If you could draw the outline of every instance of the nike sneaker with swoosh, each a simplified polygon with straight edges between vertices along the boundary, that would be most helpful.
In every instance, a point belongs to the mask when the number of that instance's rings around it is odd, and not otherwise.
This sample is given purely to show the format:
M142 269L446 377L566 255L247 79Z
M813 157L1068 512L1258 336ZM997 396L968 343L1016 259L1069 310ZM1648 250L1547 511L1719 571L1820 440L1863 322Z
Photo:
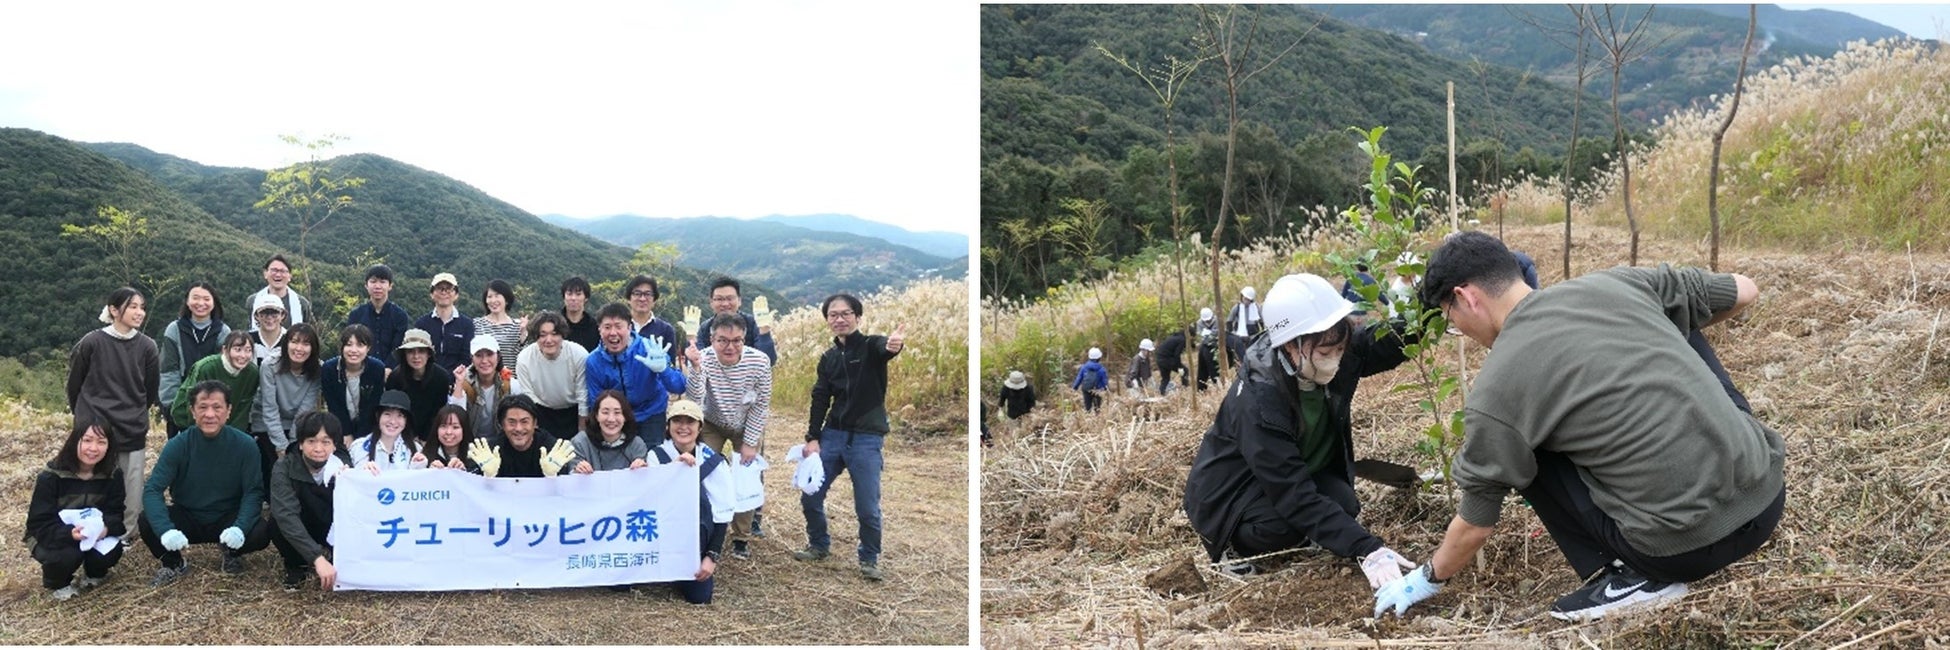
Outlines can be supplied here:
M1618 561L1614 561L1584 586L1557 600L1550 609L1550 616L1564 621L1591 621L1628 609L1648 609L1675 602L1687 592L1687 584L1677 582L1663 582L1651 579Z

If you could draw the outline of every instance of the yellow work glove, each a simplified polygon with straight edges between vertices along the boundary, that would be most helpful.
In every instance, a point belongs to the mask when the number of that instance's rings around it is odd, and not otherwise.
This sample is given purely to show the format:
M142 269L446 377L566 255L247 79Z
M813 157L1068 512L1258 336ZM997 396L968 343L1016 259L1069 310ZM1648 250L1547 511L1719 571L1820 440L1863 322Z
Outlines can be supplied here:
M501 460L497 450L482 439L475 439L468 451L468 457L480 466L483 475L487 477L493 477L497 475Z
M683 318L680 324L684 327L686 335L695 340L698 334L698 329L700 325L702 313L700 308L696 306L688 306L683 309Z
M575 458L575 452L570 442L562 440L557 440L554 446L545 452L540 459L540 464L543 470L544 476L553 476L558 474L562 467Z
M762 332L766 332L773 326L774 320L774 313L769 307L767 298L763 296L758 296L753 300L754 318L758 327Z

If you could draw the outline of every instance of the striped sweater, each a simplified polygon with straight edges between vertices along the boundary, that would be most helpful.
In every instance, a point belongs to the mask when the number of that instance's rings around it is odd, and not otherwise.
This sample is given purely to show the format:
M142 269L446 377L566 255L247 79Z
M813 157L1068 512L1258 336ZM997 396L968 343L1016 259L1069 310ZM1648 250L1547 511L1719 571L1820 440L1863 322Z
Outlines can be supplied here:
M738 362L729 368L722 365L716 354L707 350L700 358L699 369L690 378L685 397L702 406L707 420L725 429L742 431L744 444L756 447L760 443L768 417L772 388L772 374L768 356L756 348L745 346Z

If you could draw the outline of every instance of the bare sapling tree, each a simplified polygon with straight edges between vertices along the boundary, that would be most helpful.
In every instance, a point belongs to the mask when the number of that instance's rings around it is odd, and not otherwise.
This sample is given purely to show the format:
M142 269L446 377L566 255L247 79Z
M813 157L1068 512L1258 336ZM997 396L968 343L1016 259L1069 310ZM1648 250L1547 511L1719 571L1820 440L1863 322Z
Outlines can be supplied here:
M1211 240L1210 266L1212 285L1212 306L1223 305L1220 272L1222 238L1226 223L1232 212L1231 198L1235 169L1235 153L1240 115L1239 99L1242 86L1254 77L1275 65L1309 36L1321 24L1318 20L1285 48L1261 62L1256 46L1259 33L1258 13L1254 10L1249 17L1241 18L1242 7L1229 5L1221 12L1206 5L1197 5L1205 36L1222 68L1222 80L1226 92L1227 126L1225 166L1221 184L1220 203ZM1230 351L1221 346L1219 363L1224 367L1231 365Z
M1514 13L1519 19L1536 28L1548 39L1562 47L1570 48L1575 54L1575 78L1569 140L1561 177L1564 207L1564 227L1562 265L1563 279L1571 278L1571 257L1574 196L1573 169L1576 159L1584 84L1589 78L1588 47L1592 24L1590 8L1585 5L1567 5L1573 20L1569 25L1550 24L1538 17L1518 12Z
M1708 209L1709 215L1709 269L1715 272L1719 270L1718 261L1720 246L1721 221L1717 207L1717 194L1722 147L1725 135L1732 124L1737 113L1744 86L1745 71L1752 51L1753 39L1757 24L1757 6L1750 4L1748 31L1744 42L1734 90L1726 115L1712 137L1711 160L1709 167Z
M1095 282L1097 273L1109 271L1113 264L1108 257L1107 246L1101 238L1101 230L1110 222L1108 202L1101 199L1092 200L1069 198L1061 201L1061 206L1070 213L1055 219L1048 230L1078 263L1076 278L1090 287L1103 323L1103 347L1106 355L1115 355L1117 350L1114 339L1113 320L1102 294L1102 282Z
M343 136L329 134L321 138L308 141L294 135L280 135L285 144L305 149L307 159L289 166L268 171L261 187L264 197L252 206L270 212L289 211L296 215L299 231L299 257L308 258L307 246L309 234L339 212L354 204L349 192L364 185L367 179L336 171L323 158L336 143L348 139ZM304 272L302 276L306 293L313 293L312 273Z
M1631 7L1622 8L1616 5L1606 5L1594 17L1596 24L1595 35L1607 56L1607 65L1611 73L1611 102L1615 147L1621 167L1622 201L1630 232L1629 265L1637 265L1640 240L1640 228L1634 211L1630 159L1620 105L1622 70L1628 64L1642 58L1666 40L1651 41L1646 27L1653 13L1653 5L1644 5L1643 10L1635 20L1630 16Z

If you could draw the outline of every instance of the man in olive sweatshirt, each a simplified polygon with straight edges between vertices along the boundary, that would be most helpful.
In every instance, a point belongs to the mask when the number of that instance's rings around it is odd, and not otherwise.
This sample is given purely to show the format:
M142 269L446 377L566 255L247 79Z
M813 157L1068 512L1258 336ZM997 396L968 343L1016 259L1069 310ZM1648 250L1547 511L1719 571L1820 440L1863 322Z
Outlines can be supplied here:
M165 444L143 490L144 512L139 524L142 541L162 565L150 585L157 588L175 581L190 570L180 551L191 543L221 543L224 547L222 565L224 573L241 573L244 569L240 555L263 549L271 541L267 524L259 516L264 497L258 446L250 436L226 424L230 414L228 387L220 381L207 380L190 388L196 436L187 431ZM169 492L169 504L165 504L163 492Z
M1466 435L1451 472L1463 498L1440 546L1421 568L1377 591L1376 615L1392 607L1397 614L1437 592L1443 581L1460 571L1490 535L1511 489L1525 496L1573 569L1588 583L1552 604L1550 615L1563 620L1591 620L1624 609L1668 604L1686 593L1686 583L1701 579L1752 553L1770 537L1784 510L1784 445L1781 436L1757 420L1698 330L1730 317L1755 301L1759 289L1749 277L1690 268L1613 268L1533 291L1522 281L1517 260L1501 242L1485 233L1464 232L1446 241L1431 257L1421 291L1423 304L1439 307L1454 326L1477 343L1494 348L1473 385L1464 416Z

